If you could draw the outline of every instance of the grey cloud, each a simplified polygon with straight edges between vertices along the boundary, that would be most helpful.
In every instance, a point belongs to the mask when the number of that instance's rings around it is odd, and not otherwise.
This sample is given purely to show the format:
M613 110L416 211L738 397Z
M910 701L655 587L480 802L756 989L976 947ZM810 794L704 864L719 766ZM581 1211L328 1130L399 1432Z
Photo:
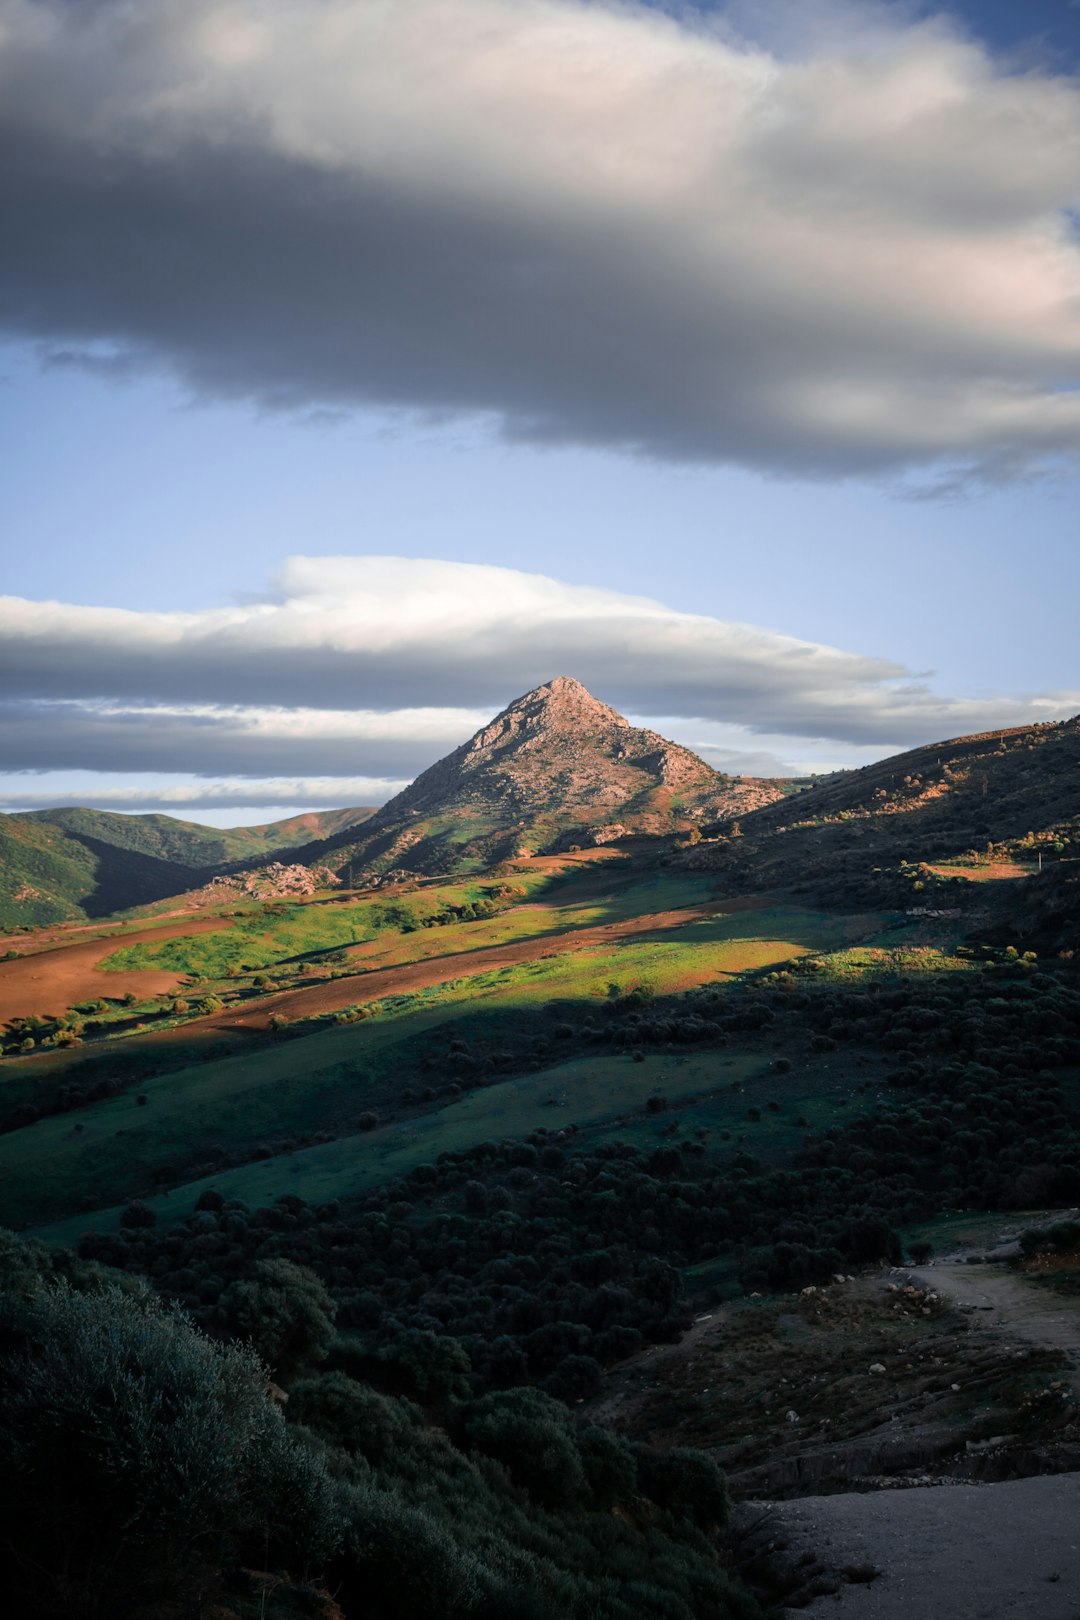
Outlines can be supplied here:
M402 647L385 653L277 646L182 648L154 657L120 646L99 650L69 635L40 639L29 657L20 645L0 647L0 681L16 696L67 701L82 687L97 696L140 702L213 703L266 703L336 709L351 698L357 706L392 710L430 703L435 694L448 705L492 711L557 674L571 674L621 709L721 719L766 731L866 741L900 729L906 736L932 698L913 692L897 703L884 688L865 715L842 708L841 695L862 687L863 694L896 673L896 665L852 662L851 669L815 668L812 653L800 658L766 644L750 659L717 647L700 666L692 654L681 659L656 636L630 621L508 636L495 645L454 650ZM133 736L139 721L131 714L123 719L94 718L82 745L73 720L70 745L90 751L105 728ZM187 723L191 743L210 747L212 735L233 736L227 718L192 717ZM37 747L32 719L22 722L23 747ZM144 741L167 756L168 744L154 739L152 718ZM236 746L273 748L271 739L242 741L237 730ZM313 756L342 745L312 738ZM179 722L169 720L161 724L173 734Z
M50 345L55 361L107 370L168 365L200 392L300 412L369 406L489 417L509 439L589 445L815 476L893 471L957 459L983 473L1074 453L1080 444L1080 330L1071 296L1079 257L1070 229L1080 124L1075 87L1033 74L1013 81L942 31L901 30L873 56L786 63L646 10L551 0L521 8L506 0L406 0L378 9L361 0L276 0L254 9L235 0L100 0L92 7L53 0L0 0L2 120L0 323ZM904 111L919 77L928 86L929 112Z
M410 780L457 741L441 746L424 737L359 738L352 734L303 736L294 729L256 730L224 709L212 715L134 709L118 712L72 702L52 703L0 704L0 757L7 772L73 771L193 773L210 776L261 778L282 775L354 778L360 776L400 782Z
M140 613L0 598L0 680L10 695L3 740L8 758L35 768L110 760L112 769L168 768L259 775L278 770L403 776L440 756L511 699L557 674L571 674L626 713L726 722L752 733L889 749L998 725L1062 717L1080 708L1080 693L1029 694L970 700L940 695L893 662L666 608L660 603L494 567L387 557L292 558L282 570L280 599L194 614Z
M694 744L681 737L684 745L688 746L716 770L731 775L741 775L763 777L780 777L798 774L791 764L774 751L765 749L743 750L718 747L710 744Z
M74 805L131 814L162 813L189 820L199 811L268 810L281 813L277 820L296 810L353 808L380 805L407 785L404 781L376 781L347 779L334 783L300 778L282 782L220 782L193 789L116 788L111 786L81 785L77 791L40 791L0 785L0 813L13 813Z

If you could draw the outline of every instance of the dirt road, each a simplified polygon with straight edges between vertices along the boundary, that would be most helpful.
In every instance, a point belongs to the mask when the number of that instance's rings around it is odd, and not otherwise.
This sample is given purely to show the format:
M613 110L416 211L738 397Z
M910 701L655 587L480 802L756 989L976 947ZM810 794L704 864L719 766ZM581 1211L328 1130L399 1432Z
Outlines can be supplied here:
M880 1575L870 1583L857 1579L812 1606L844 1620L1036 1620L1080 1620L1080 1474L1068 1473L979 1485L951 1485L816 1497L748 1507L746 1512L766 1514L773 1534L788 1541L787 1556L797 1560L803 1549L834 1572L875 1568ZM1080 1305L1045 1292L1006 1267L945 1262L908 1273L917 1285L937 1290L970 1315L972 1331L1064 1350L1074 1362L1073 1385L1080 1394Z
M0 963L0 1025L17 1016L58 1016L77 1003L102 997L118 997L132 991L139 999L170 992L182 982L182 975L158 970L119 973L101 970L97 965L122 946L163 940L228 927L231 919L219 917L188 918L174 925L109 935Z
M810 1614L824 1613L839 1620L1076 1620L1080 1613L1080 1474L1072 1473L975 1486L961 1485L808 1498L771 1505L766 1510L797 1553L801 1545L830 1567L842 1571L868 1565L882 1572L872 1583L847 1584L812 1606Z
M911 1273L918 1286L939 1290L963 1310L971 1310L981 1328L1000 1331L1040 1346L1050 1346L1067 1352L1074 1363L1073 1384L1080 1395L1080 1302L1058 1296L1004 1266L939 1263Z
M616 941L671 930L725 911L725 905L712 903L621 920L617 922L512 941L502 945L457 952L412 963L368 971L279 993L241 1010L234 1007L199 1021L197 1027L253 1031L267 1028L271 1015L282 1015L291 1020L329 1013L363 1002L414 991L533 960L570 955L606 946Z

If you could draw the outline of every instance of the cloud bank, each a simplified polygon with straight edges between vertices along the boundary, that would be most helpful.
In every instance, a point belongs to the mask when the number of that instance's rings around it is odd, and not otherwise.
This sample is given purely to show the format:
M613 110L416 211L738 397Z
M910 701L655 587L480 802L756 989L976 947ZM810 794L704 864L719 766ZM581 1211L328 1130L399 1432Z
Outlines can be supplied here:
M1080 92L1074 79L1008 71L942 20L869 23L805 41L794 55L747 42L716 18L592 0L92 0L0 0L0 209L0 326L40 342L55 362L110 372L164 365L202 394L303 411L362 407L484 418L510 439L583 445L803 475L883 474L948 465L988 478L1008 477L1080 449L1080 251L1072 212L1080 201Z
M0 778L0 808L7 812L27 812L74 805L123 813L161 813L225 827L286 818L299 810L311 810L380 805L406 786L407 782L363 777L301 777L232 781L176 782L167 777L126 779L121 786L96 773L81 777L65 771L62 776Z
M294 557L286 562L265 601L195 613L153 613L0 597L0 753L8 776L0 803L37 804L33 786L15 783L12 774L87 771L217 779L218 787L177 784L178 802L280 804L283 779L310 791L291 802L327 803L327 781L340 780L338 803L350 802L349 784L368 786L356 803L384 796L465 739L508 701L557 674L573 674L607 702L700 750L722 768L753 772L783 748L824 748L861 760L938 737L1068 715L1080 709L1080 691L966 699L939 694L894 662L669 608L661 602L498 567L395 557ZM164 802L144 787L145 803Z

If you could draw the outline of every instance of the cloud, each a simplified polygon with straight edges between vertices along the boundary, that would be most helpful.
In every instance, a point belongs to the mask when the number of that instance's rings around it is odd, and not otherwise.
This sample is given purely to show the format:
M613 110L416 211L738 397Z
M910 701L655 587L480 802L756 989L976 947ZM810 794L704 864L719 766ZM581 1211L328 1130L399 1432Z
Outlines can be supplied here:
M73 770L168 773L189 768L208 775L262 778L280 773L344 778L357 776L356 759L363 760L363 776L381 783L409 781L439 754L449 751L490 716L480 711L407 709L387 714L304 709L260 708L194 703L186 707L156 703L80 702L69 698L50 702L35 700L0 703L0 756L7 772Z
M499 567L395 557L294 557L282 567L271 596L247 604L195 613L154 613L0 598L0 682L9 696L0 707L0 753L9 771L73 770L182 772L231 779L276 777L408 778L454 747L513 698L558 674L573 674L604 700L729 763L732 749L810 758L809 743L884 753L939 737L1069 715L1080 708L1080 692L956 698L938 693L894 661L799 640L761 628L673 610L660 602Z
M789 48L750 44L721 19L592 0L154 0L0 0L0 136L9 154L1 178L0 325L40 342L53 363L108 371L164 365L202 394L304 412L366 407L483 419L511 440L584 445L804 475L879 474L949 465L981 477L1011 476L1080 448L1080 252L1071 212L1080 200L1080 90L1071 78L1008 70L942 20L913 21L907 8L843 7L844 26L805 31Z
M236 781L164 783L159 779L114 786L107 778L88 777L73 785L70 776L61 786L52 781L46 788L27 789L25 781L0 778L0 811L19 812L74 805L126 813L162 812L184 818L196 812L203 816L212 813L218 825L231 825L229 814L265 810L277 811L276 820L301 810L380 805L406 785L403 781L334 776L326 778L288 778Z

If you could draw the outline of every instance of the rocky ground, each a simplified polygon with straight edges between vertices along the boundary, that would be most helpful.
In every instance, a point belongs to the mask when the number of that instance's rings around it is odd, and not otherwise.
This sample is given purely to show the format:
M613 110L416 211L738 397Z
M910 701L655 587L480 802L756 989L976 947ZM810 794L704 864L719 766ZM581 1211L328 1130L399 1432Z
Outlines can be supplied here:
M657 1347L616 1369L591 1415L641 1440L708 1446L724 1465L736 1498L735 1542L738 1567L780 1614L804 1609L874 1620L1080 1620L1080 1299L1038 1287L1006 1262L1016 1245L1002 1247L997 1264L960 1253L914 1272L880 1268L787 1297L734 1302L701 1312L693 1330L677 1345Z
M769 1566L769 1577L784 1613L804 1612L808 1605L840 1620L1076 1620L1080 1613L1080 1472L978 1485L957 1485L804 1498L784 1503L743 1507L739 1519L746 1546Z
M972 1256L957 1256L912 1275L901 1285L938 1295L946 1312L966 1319L967 1366L978 1356L1016 1358L1015 1432L965 1439L964 1450L922 1475L907 1472L858 1481L854 1490L776 1502L745 1502L738 1510L738 1535L744 1569L786 1613L821 1607L852 1620L1070 1620L1080 1618L1080 1480L1076 1397L1080 1384L1080 1312L1077 1301L1038 1289L1008 1265L968 1264ZM1026 1346L1040 1365L1048 1356L1059 1362L1059 1378L1033 1380L1020 1359ZM993 1406L987 1401L981 1428L992 1427Z

